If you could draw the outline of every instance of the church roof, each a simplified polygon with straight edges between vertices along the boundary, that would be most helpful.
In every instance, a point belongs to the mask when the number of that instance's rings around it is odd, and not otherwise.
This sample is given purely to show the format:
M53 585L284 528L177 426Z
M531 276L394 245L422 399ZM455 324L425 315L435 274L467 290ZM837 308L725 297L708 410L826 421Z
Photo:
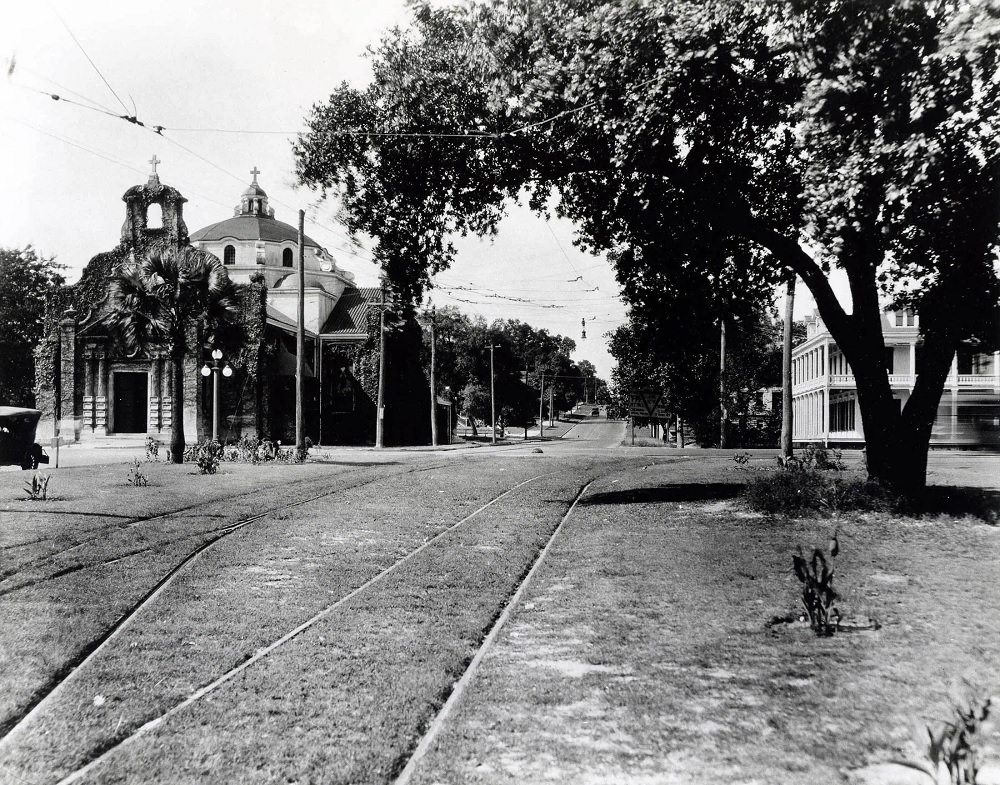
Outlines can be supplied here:
M319 332L324 336L343 337L354 337L367 335L367 320L368 310L380 302L381 290L377 287L359 289L352 287L348 287L343 292L334 309Z
M293 226L264 215L249 215L243 214L210 225L191 234L190 238L191 242L208 241L217 241L230 238L237 240L258 240L274 242L298 241L298 230ZM305 246L320 248L319 243L305 235L304 242Z

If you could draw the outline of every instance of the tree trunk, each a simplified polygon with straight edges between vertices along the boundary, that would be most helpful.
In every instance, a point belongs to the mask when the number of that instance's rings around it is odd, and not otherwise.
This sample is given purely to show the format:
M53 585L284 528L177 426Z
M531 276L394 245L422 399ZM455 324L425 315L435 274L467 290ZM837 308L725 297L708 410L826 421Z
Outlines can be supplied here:
M782 414L780 444L781 457L787 459L793 457L793 428L792 369L792 344L794 301L796 281L796 277L793 272L787 279L783 335L782 368Z
M186 447L184 433L184 366L185 352L176 350L171 353L173 375L172 398L171 439L170 450L171 462L177 464L183 463L183 455Z

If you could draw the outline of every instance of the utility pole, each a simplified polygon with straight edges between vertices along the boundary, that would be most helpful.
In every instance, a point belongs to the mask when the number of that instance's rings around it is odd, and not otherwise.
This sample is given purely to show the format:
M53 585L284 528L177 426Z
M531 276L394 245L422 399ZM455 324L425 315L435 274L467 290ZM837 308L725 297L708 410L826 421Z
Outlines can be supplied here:
M784 313L782 364L782 420L780 442L781 458L788 459L793 456L793 435L792 380L791 366L792 358L792 336L794 301L796 281L796 275L790 272L786 284L785 315Z
M540 384L539 401L539 415L538 419L539 425L539 435L540 441L544 439L543 431L544 431L543 409L544 403L544 370L540 368L539 373Z
M554 426L554 384L550 384L549 391L549 413L550 427Z
M436 314L436 308L432 305L431 310L430 333L430 345L431 349L430 362L430 383L431 405L431 432L432 446L438 446L438 433L436 413L436 393L435 370L436 338L435 334Z
M381 290L381 300L379 330L379 365L377 399L376 442L375 447L379 449L384 448L384 397L385 375L385 325L386 291L384 279Z
M724 316L720 316L720 378L719 382L720 410L720 448L725 449L727 445L726 434L726 423L727 417L725 376L726 368L726 328Z
M494 386L494 349L498 347L492 343L489 347L490 353L491 383L490 387L491 405L492 439L493 444L497 443L496 430L495 401Z
M296 449L301 456L305 450L304 403L304 354L305 350L304 329L304 283L305 279L304 268L304 223L305 211L300 209L298 215L298 281L297 304L295 405L296 409L295 420L295 433Z

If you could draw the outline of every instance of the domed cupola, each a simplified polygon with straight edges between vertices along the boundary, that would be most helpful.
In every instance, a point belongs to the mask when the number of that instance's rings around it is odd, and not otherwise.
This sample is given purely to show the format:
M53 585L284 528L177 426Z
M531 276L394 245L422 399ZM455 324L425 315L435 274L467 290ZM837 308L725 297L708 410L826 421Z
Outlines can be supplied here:
M261 172L255 167L251 171L253 178L252 182L242 194L240 204L235 209L235 216L248 215L264 216L274 218L274 210L268 206L267 195L257 182L257 175Z

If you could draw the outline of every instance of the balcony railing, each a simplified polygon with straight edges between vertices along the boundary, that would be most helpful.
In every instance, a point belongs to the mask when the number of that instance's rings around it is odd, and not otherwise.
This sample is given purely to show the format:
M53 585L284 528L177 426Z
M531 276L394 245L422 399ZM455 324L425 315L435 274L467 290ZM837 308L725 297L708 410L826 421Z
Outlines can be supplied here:
M986 374L969 374L949 375L945 382L945 388L954 387L964 388L971 387L1000 387L1000 378L990 372ZM853 374L834 374L829 377L829 385L834 388L853 388L857 385ZM912 388L916 381L916 376L908 374L889 374L888 379L891 386L896 387ZM796 383L795 388L812 388L823 385L823 376Z

